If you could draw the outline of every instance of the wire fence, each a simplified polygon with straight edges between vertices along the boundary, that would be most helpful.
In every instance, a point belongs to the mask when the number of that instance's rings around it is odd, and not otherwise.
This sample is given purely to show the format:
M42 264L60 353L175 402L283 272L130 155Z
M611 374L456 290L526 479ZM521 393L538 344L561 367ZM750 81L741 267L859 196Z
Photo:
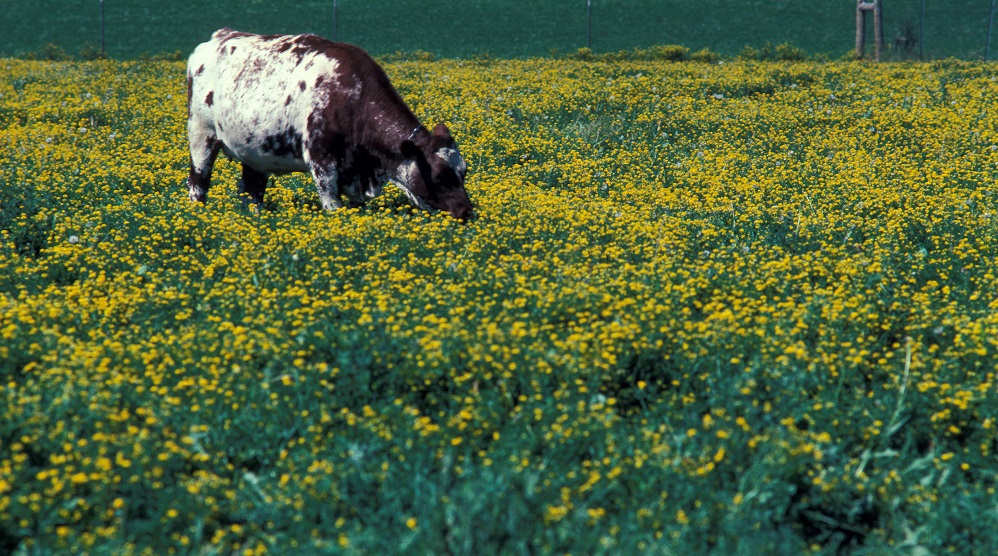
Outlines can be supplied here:
M255 0L0 0L0 56L21 56L63 52L70 56L91 57L101 55L122 59L150 56L183 56L220 26L264 33L310 32L361 45L375 55L419 51L442 57L506 56L513 57L544 56L590 48L596 52L610 52L670 44L681 45L694 51L707 48L721 55L736 56L746 48L789 43L809 54L835 58L846 56L854 49L856 0L697 0L468 0L459 4L449 0L303 0L290 4ZM886 59L994 58L990 41L995 0L882 0ZM873 45L872 28L866 44Z

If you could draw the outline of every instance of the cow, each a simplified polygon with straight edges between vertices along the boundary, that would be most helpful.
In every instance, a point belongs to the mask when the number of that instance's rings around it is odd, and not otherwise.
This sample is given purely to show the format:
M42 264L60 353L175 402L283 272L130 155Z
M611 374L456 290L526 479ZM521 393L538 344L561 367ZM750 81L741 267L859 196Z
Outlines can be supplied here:
M376 61L359 47L327 40L315 35L257 35L224 28L213 33L210 40L197 46L187 61L188 136L190 147L190 172L187 185L191 201L205 203L215 158L220 150L243 166L238 190L257 206L262 202L269 175L309 171L314 181L324 210L343 208L343 195L351 206L358 206L382 194L384 184L389 181L401 189L413 205L421 209L445 211L465 222L473 216L473 208L464 184L468 168L447 126L440 122L430 132L410 110Z

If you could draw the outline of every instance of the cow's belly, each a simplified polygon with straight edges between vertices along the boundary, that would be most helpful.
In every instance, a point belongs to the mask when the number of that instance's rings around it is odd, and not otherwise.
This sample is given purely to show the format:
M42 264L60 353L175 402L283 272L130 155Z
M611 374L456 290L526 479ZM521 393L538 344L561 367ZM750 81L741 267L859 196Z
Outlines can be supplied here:
M233 146L222 138L224 153L233 159L243 163L260 172L272 174L282 174L294 172L306 172L310 170L304 159L293 154L283 155L278 155L269 150L260 149L258 145L241 144L237 143Z

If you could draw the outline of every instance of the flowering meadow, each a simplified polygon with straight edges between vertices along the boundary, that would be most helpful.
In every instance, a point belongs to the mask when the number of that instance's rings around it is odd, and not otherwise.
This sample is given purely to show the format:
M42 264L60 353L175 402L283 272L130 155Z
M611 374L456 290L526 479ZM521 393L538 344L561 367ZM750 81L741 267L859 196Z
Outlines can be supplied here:
M470 166L468 188L479 218L468 223L413 209L395 188L363 208L324 213L308 175L273 178L262 210L245 208L236 194L238 164L219 158L207 205L191 204L184 186L187 170L184 66L176 62L35 62L0 59L0 554L604 553L996 553L998 524L998 356L998 83L991 65L950 61L925 64L532 60L392 61L385 70L424 123L447 122Z

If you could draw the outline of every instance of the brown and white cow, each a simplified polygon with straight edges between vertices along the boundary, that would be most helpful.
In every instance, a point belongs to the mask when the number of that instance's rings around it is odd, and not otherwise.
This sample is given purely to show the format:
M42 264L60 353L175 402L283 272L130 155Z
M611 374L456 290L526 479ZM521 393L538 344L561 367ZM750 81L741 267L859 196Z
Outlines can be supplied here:
M441 123L430 132L408 108L380 66L361 48L311 35L262 36L222 28L195 49L188 61L188 131L191 159L188 187L191 200L205 202L215 158L220 149L243 165L240 190L254 203L261 203L270 173L311 172L324 209L342 208L341 194L355 207L379 195L388 180L403 190L412 204L424 210L445 210L458 219L469 219L474 211L464 185L467 167L447 127Z

